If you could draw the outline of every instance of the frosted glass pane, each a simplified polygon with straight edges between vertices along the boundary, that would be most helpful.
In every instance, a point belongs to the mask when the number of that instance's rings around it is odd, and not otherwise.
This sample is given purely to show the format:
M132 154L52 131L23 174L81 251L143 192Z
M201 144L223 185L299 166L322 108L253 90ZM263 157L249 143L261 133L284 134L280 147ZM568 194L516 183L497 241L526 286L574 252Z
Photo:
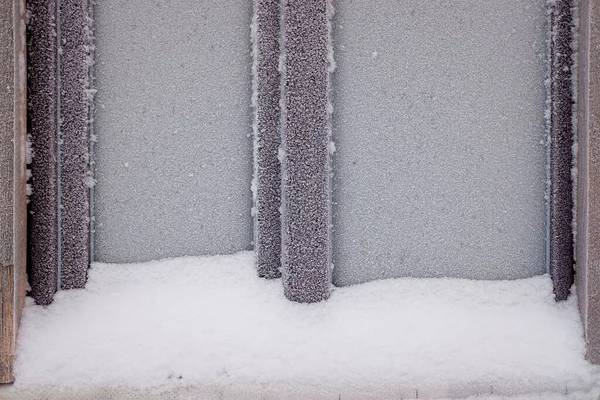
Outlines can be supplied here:
M96 147L96 221L95 252L97 260L107 262L133 262L173 256L229 253L249 248L252 240L251 199L250 185L252 170L251 119L250 101L251 87L250 29L252 2L243 0L193 1L102 0L97 2L94 10L97 42L96 84L97 88L95 131L98 141Z
M335 56L338 67L333 78L333 133L337 151L334 157L334 284L345 285L387 277L454 277L484 279L510 279L542 274L545 270L545 166L544 123L546 58L545 53L546 23L545 0L371 1L347 0L337 2L333 28Z

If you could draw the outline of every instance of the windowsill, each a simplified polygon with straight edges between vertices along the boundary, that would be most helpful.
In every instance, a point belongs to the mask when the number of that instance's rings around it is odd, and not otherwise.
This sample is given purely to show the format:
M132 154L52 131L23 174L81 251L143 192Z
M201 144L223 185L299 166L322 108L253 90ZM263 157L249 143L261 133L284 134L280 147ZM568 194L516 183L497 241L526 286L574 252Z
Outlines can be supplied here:
M374 397L421 398L442 397L463 397L480 394L563 393L590 389L598 379L598 369L584 360L585 342L575 295L565 302L555 303L549 276L510 281L477 281L453 279L402 279L379 281L334 290L329 301L310 305L289 302L282 294L281 281L256 278L253 252L232 255L200 258L183 258L129 265L93 264L86 289L58 292L52 305L44 307L26 304L19 334L15 385L5 393L20 398L37 393L125 393L183 393L218 398L217 393L231 398L272 396L290 398L290 393L302 398Z

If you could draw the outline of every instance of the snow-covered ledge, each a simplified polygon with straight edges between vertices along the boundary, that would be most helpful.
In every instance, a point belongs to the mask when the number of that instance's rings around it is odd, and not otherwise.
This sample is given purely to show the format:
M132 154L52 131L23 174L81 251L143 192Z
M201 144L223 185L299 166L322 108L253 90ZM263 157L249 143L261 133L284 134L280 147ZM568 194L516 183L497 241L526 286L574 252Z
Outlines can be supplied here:
M374 399L426 399L478 397L490 400L525 394L519 400L597 399L600 369L584 360L585 344L575 295L563 302L555 302L551 279L546 275L511 281L489 281L458 279L387 279L335 289L329 300L309 305L288 301L281 289L282 279L265 280L256 276L254 251L225 256L176 258L139 264L92 264L86 289L57 292L54 303L44 308L27 299L19 335L15 385L0 388L0 398L5 400L72 399L274 399L323 400Z
M578 145L577 241L576 248L576 284L578 288L579 302L584 325L588 361L600 364L600 156L600 2L596 0L581 0L579 8L579 21L578 111L577 115Z

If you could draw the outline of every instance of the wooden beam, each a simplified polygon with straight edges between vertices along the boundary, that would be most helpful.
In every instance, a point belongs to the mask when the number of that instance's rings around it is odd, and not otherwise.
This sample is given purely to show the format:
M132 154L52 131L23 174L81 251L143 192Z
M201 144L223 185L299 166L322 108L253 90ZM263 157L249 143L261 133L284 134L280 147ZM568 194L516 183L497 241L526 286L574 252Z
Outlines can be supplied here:
M600 228L600 166L600 0L582 0L579 5L578 94L578 110L577 114L578 136L578 171L577 216L576 267L576 281L580 307L583 320L586 345L586 356L589 361L600 365Z
M26 68L25 45L25 0L14 0L0 4L0 88L0 162L0 383L9 383L14 381L14 365L17 329L24 302L26 283L26 179Z
M0 331L0 383L10 383L14 381L14 366L16 342L16 335L15 328L16 324L15 319L14 286L14 265L4 265L0 267L0 300L1 304L0 313L1 322Z

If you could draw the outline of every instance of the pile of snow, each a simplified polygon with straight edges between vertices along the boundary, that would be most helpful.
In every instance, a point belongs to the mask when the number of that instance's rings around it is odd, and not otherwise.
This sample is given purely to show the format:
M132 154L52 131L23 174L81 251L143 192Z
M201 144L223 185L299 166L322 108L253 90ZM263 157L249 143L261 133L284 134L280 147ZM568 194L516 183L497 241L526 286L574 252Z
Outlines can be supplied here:
M58 292L53 305L46 307L26 304L19 336L15 390L30 390L37 387L59 388L127 387L137 391L166 386L175 390L190 387L218 388L220 395L251 387L267 391L279 388L302 398L311 392L345 397L353 393L372 393L377 399L392 395L397 398L458 397L478 394L565 393L592 388L599 372L584 360L584 339L574 295L568 302L554 303L550 279L546 276L513 281L476 281L453 279L401 279L378 281L334 290L329 301L310 305L288 302L284 297L280 280L262 280L255 276L253 252L225 256L175 259L127 265L93 264L86 289Z

